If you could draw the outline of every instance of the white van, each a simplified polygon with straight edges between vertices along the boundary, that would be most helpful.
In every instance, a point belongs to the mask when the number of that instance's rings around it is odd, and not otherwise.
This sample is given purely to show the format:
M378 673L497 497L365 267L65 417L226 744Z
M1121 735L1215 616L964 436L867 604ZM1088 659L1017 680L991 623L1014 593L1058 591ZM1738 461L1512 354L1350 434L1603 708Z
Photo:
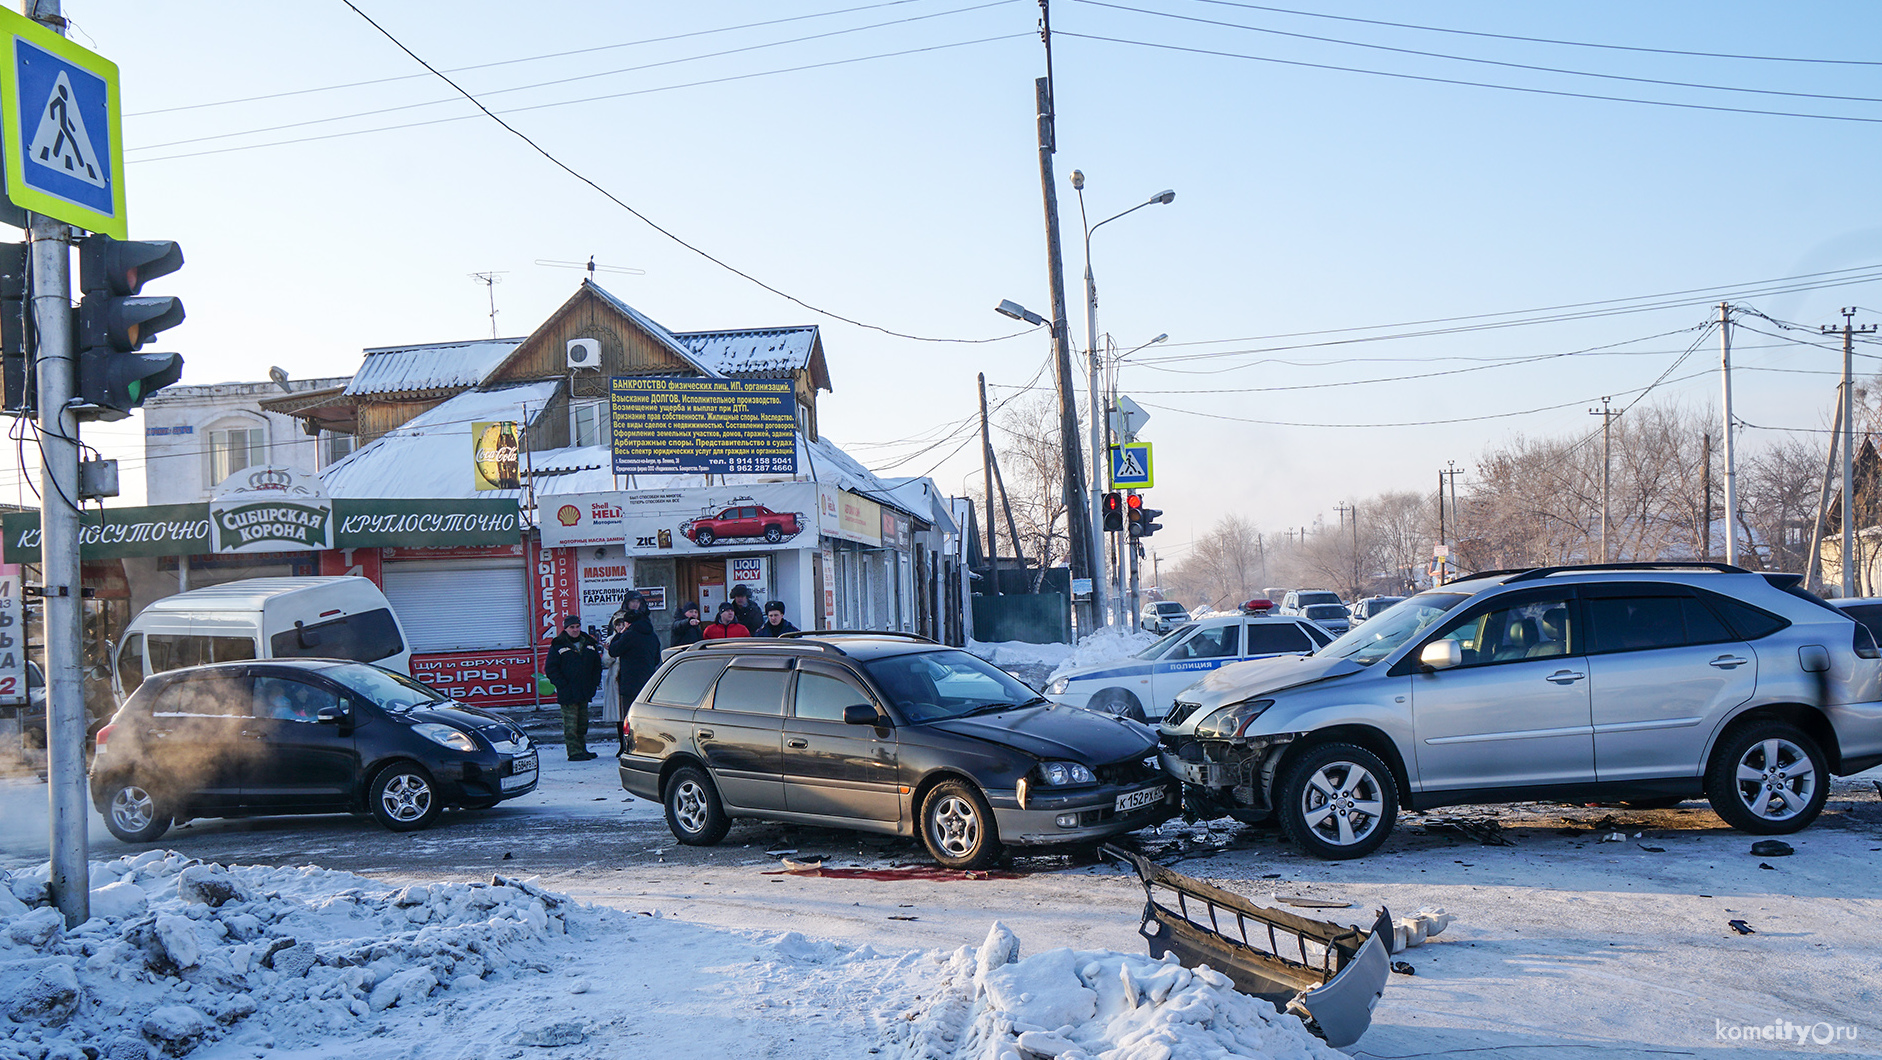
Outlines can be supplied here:
M386 597L369 579L353 576L297 578L283 577L245 579L181 593L153 602L130 621L117 649L113 670L113 688L121 702L149 675L179 668L223 661L306 657L337 658L368 662L409 676L411 650L402 628Z

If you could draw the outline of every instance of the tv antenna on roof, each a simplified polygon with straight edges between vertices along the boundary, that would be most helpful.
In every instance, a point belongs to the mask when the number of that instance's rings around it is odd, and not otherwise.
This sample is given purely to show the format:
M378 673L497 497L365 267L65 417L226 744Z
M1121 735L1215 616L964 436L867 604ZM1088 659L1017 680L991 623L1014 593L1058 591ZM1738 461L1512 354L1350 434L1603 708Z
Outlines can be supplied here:
M490 315L493 340L498 337L496 319L498 311L494 302L494 285L500 281L501 276L507 274L507 270L502 271L480 272L468 274L471 278L486 285L489 292Z
M597 272L603 272L628 275L646 275L646 271L638 268L598 265L592 254L586 263L579 262L536 259L534 263L541 266L585 269L588 273L588 278L593 281Z

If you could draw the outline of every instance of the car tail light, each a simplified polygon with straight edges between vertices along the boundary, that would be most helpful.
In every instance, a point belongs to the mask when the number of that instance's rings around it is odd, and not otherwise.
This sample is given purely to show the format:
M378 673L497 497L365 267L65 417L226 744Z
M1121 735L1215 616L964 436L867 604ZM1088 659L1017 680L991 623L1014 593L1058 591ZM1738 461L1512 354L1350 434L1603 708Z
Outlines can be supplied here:
M1852 636L1852 646L1855 653L1859 658L1868 659L1874 659L1882 657L1882 650L1879 650L1875 639L1869 628L1861 623L1856 623Z
M628 717L624 716L621 723L621 728L622 746L632 751L633 746L633 736L631 727L631 723Z
M103 726L95 736L95 753L103 753L106 749L106 745L115 728L115 723Z

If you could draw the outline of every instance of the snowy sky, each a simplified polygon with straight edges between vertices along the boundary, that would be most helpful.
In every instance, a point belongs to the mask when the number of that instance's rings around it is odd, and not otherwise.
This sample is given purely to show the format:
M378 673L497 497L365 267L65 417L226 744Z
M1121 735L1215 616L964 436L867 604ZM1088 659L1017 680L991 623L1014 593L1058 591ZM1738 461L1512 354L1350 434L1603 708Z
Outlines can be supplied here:
M1882 105L1865 42L1882 26L1873 5L1367 3L1312 4L1321 14L1473 31L1485 37L1306 16L1229 0L1060 0L1054 6L1061 204L1073 334L1083 346L1080 218L1068 175L1082 168L1093 222L1173 187L1178 197L1105 226L1093 242L1100 324L1125 350L1166 331L1170 342L1132 357L1122 387L1152 412L1165 559L1230 511L1279 533L1381 489L1431 489L1437 468L1509 435L1583 432L1604 393L1622 404L1666 373L1656 395L1701 410L1717 400L1716 335L1671 373L1722 294L1778 319L1817 326L1848 305L1882 307L1874 282L1801 292L1752 282L1853 269L1824 279L1882 277L1874 186ZM1043 332L986 345L901 339L793 304L677 245L474 109L345 5L71 0L72 38L121 64L131 236L181 240L190 264L150 290L183 296L191 317L159 344L187 355L186 384L261 379L271 363L300 378L352 372L364 347L488 336L487 290L468 274L500 270L498 331L524 335L570 294L582 273L534 262L596 260L646 274L601 274L603 286L674 330L820 323L835 385L822 410L824 432L884 471L933 474L951 492L976 468L970 432L978 371L998 402L1032 379L1049 351ZM1048 311L1031 82L1044 71L1033 0L785 0L692 4L355 0L359 7L562 162L681 238L810 305L892 332L982 340L1014 331L991 307L1006 298ZM1837 354L1740 330L1739 416L1762 427L1819 428L1827 421ZM124 463L126 485L142 486L138 420L87 432ZM1572 319L1531 310L1671 293L1655 310ZM1510 37L1847 62L1775 62L1545 44ZM1543 93L1576 93L1853 120L1657 106ZM1539 318L1547 323L1460 331L1453 326ZM17 494L18 471L0 464L0 497ZM1497 313L1517 315L1407 328L1404 323ZM1489 365L1601 347L1608 352Z

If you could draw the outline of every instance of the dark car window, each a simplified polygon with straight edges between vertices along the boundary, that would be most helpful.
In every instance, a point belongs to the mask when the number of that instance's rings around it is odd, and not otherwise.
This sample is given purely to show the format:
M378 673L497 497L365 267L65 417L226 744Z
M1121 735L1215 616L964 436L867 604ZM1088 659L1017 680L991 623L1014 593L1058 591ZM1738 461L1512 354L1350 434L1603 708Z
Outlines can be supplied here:
M835 676L816 672L805 671L798 674L794 700L794 716L800 719L842 722L844 709L852 705L872 705L870 697L853 683Z
M1172 661L1194 659L1232 657L1239 653L1239 625L1230 624L1217 627L1198 630L1190 639L1178 646L1166 657Z
M392 711L406 711L418 706L451 701L447 696L409 677L366 664L351 663L333 665L318 671L325 677L337 682L384 709Z
M664 676L647 700L654 704L679 707L696 706L724 669L727 660L710 658L695 658L680 661Z
M271 676L255 678L254 717L313 724L317 722L320 708L338 706L338 695L330 689L291 678Z
M886 656L863 663L870 677L908 721L916 723L934 721L1039 700L1038 694L996 667L962 650L941 650Z
M200 665L213 660L206 657L206 639L189 635L151 634L147 637L150 669L153 673Z
M1703 598L1715 608L1735 631L1739 639L1754 640L1767 636L1785 628L1790 624L1787 620L1740 601L1710 593L1704 593ZM1850 608L1851 616L1869 625L1872 631L1882 630L1882 607L1871 605L1875 609L1868 619L1859 618ZM1882 632L1877 632L1878 637L1882 637Z
M399 654L405 648L397 624L389 609L382 608L319 623L302 625L276 634L271 638L272 656L276 658L314 657L347 659L362 662L373 662Z
M1334 638L1318 626L1310 626L1304 627L1299 626L1295 628L1303 630L1306 636L1312 640L1316 648L1330 644ZM1249 654L1255 654L1252 650Z
M1256 655L1307 652L1313 650L1314 646L1301 626L1291 622L1250 623L1247 628L1248 646L1247 655Z
M1566 596L1529 597L1519 601L1493 603L1489 608L1469 616L1434 640L1454 640L1462 649L1463 667L1522 661L1578 653L1579 647L1572 601Z
M717 684L713 699L713 709L720 711L735 711L759 714L782 715L784 711L784 694L790 678L790 671L785 669L750 669L736 666L728 668Z
M118 657L118 674L122 689L127 693L136 689L143 679L145 672L143 663L144 635L140 633L132 633L126 637Z
M1698 600L1689 597L1668 595L1594 598L1588 601L1592 633L1592 651L1599 653L1632 651L1722 642L1735 639L1734 634Z
M196 678L174 681L161 690L151 705L151 714L155 717L235 718L252 716L252 679L242 674L212 674Z

